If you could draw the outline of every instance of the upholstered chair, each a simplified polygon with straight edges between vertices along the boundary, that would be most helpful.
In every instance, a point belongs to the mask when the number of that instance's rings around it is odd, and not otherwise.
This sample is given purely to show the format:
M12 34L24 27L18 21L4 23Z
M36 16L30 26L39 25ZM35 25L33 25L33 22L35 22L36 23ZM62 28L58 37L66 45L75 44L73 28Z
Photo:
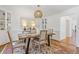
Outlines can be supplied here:
M39 39L35 40L34 41L35 45L39 47L37 47L38 49L37 53L42 53L42 48L40 47L44 47L42 46L47 44L47 30L40 30L40 35ZM35 49L36 49L36 48L35 47Z
M7 32L8 36L12 47L12 53L17 53L15 54L21 53L21 54L25 53L25 48L24 50L25 45L24 40L20 40L12 41L12 37L10 32L8 30Z

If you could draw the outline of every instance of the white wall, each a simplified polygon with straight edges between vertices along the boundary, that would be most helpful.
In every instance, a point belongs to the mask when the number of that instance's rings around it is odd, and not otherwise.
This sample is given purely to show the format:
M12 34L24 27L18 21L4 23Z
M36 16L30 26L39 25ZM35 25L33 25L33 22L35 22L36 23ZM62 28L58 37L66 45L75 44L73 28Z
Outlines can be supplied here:
M60 24L59 21L60 23L60 15L56 15L58 14L47 17L47 28L50 29L51 29L52 27L53 31L57 34L52 37L55 39L59 39L59 33L60 29L59 31L60 27L59 28Z
M11 30L10 30L10 34L11 34L13 40L15 40L18 39L17 35L18 36L18 33L20 33L22 31L21 24L20 23L22 22L20 21L20 16L16 14L16 12L14 12L3 7L0 7L1 10L5 11L6 14L8 12L11 13ZM3 44L7 43L9 40L8 41L7 30L4 31L0 31L0 45ZM2 36L5 36L4 38ZM2 33L3 32L3 34ZM6 35L6 36L5 35Z
M79 45L79 7L75 7L75 8L70 9L58 14L53 15L46 17L48 22L47 23L47 28L54 28L52 29L56 32L56 36L55 36L52 38L59 39L60 37L60 18L63 16L68 16L75 20L77 20L77 33L76 42L78 47ZM8 10L11 12L12 18L11 23L12 21L11 27L11 31L13 39L14 40L18 39L17 38L18 33L20 33L22 31L20 21L20 15L16 14L16 12L14 12L10 10ZM0 7L0 9L5 9L5 11L9 11L7 10L4 8ZM30 16L29 15L29 17L30 17Z
M6 29L7 27L5 28L5 30L0 30L0 45L4 44L9 42L8 34L7 34L7 30ZM7 12L10 12L11 13L11 11L7 10L5 8L0 7L0 10L3 10L5 12L5 15L6 15ZM5 19L6 19L6 16L5 16ZM5 26L6 26L6 25Z
M77 32L76 33L77 36L76 36L76 44L77 44L77 46L79 46L79 7L74 7L74 8L67 10L63 12L62 13L56 14L48 17L48 28L51 27L54 29L54 31L60 31L60 18L64 16L68 16L73 19L72 20L75 25L77 24L77 29L76 28ZM56 37L58 39L60 38L60 33L57 34ZM72 30L75 30L75 27L73 25ZM76 22L75 21L76 20ZM76 22L78 22L76 23ZM59 34L59 35L58 35Z
M60 27L59 31L60 29L60 35L59 33L60 39L61 40L63 40L66 36L66 19L63 17L61 17L60 20L60 26L58 27Z

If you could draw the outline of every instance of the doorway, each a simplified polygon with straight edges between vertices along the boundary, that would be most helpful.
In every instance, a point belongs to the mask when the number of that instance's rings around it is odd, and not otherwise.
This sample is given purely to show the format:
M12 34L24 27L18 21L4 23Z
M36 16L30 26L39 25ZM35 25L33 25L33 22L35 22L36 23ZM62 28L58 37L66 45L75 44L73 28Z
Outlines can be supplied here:
M76 42L76 30L75 32L76 24L76 20L73 18L69 16L63 16L62 18L61 16L60 23L60 39L62 40L66 38L72 38L73 40L71 41Z

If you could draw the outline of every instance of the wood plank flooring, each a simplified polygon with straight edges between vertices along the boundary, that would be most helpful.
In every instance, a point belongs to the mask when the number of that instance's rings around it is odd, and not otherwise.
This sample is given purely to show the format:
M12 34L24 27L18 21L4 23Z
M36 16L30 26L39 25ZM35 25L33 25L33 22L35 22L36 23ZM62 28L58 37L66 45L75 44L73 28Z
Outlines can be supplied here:
M6 44L2 45L0 47L0 54L1 52L2 51Z
M56 54L70 54L74 53L79 54L79 47L76 47L75 44L74 46L72 42L73 42L70 38L66 39L62 40L64 41L60 41L52 39L51 42L51 47L53 50L55 55ZM1 46L0 45L0 50L2 50L3 49L5 45ZM8 42L7 47L10 47L10 43L9 44Z

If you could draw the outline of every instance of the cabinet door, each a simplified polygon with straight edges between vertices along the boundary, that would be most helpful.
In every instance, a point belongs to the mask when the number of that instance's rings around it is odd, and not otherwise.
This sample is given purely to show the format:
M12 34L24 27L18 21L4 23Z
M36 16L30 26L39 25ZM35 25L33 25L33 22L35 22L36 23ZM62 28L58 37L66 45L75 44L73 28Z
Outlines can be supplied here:
M1 10L0 11L0 30L5 30L5 12Z
M10 30L11 28L11 14L9 13L7 13L7 30Z

